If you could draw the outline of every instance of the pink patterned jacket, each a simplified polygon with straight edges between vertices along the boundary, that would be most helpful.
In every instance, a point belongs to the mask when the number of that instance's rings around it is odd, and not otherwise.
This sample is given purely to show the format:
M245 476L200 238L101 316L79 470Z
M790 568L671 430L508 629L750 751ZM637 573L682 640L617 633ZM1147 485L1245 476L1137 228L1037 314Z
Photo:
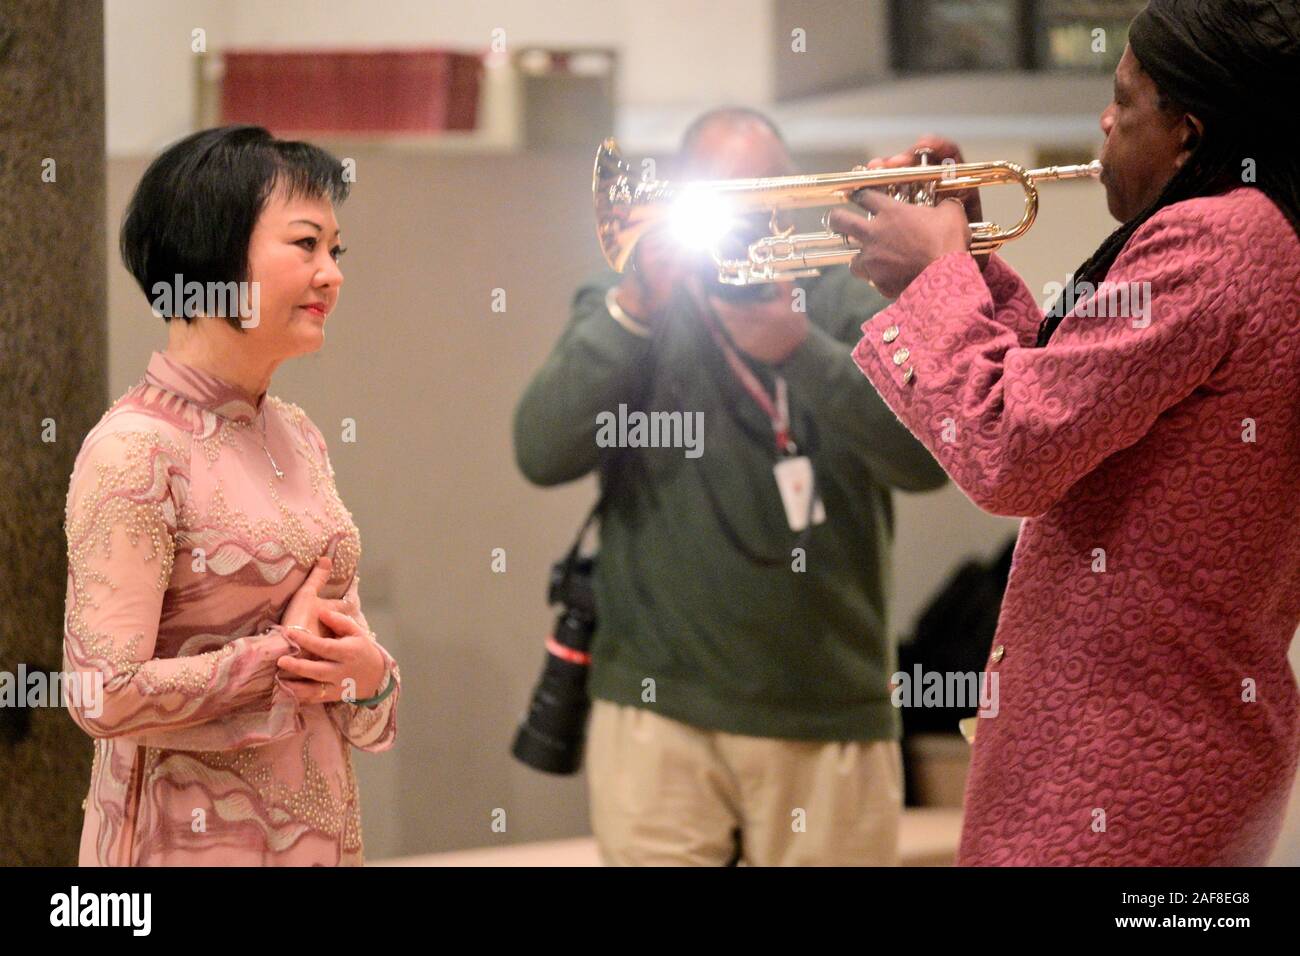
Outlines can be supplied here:
M83 694L68 710L96 744L80 852L81 865L359 865L363 859L358 796L348 748L383 751L395 742L398 690L372 708L347 702L304 706L280 683L275 660L300 649L278 619L319 555L333 557L333 575L322 596L358 598L359 534L337 494L323 436L299 408L269 396L250 397L227 383L155 352L144 378L113 405L85 439L71 478L66 517L69 557L63 669L103 684L102 702ZM401 686L397 666L385 651L391 679Z
M931 264L892 306L866 322L853 358L897 414L976 504L993 513L1024 517L988 669L998 673L999 713L978 721L959 858L961 864L1084 865L1220 865L1264 863L1276 840L1300 751L1296 680L1286 659L1300 612L1300 242L1279 209L1259 191L1246 187L1162 209L1134 234L1109 272L1110 284L1149 283L1149 310L1116 316L1100 300L1073 308L1046 348L1033 347L1042 311L1024 282L995 256L983 274L968 254L949 254Z

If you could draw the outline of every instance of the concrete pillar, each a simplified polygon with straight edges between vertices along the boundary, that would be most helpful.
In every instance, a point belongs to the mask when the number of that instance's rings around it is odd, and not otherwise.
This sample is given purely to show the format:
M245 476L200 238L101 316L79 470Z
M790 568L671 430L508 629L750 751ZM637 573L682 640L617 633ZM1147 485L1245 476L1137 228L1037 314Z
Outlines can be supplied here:
M70 474L80 443L107 406L104 51L102 3L84 0L6 0L0 10L0 550L0 672L17 673L20 664L50 672L61 668L66 562L63 517ZM0 865L75 864L92 753L91 742L61 707L0 708Z

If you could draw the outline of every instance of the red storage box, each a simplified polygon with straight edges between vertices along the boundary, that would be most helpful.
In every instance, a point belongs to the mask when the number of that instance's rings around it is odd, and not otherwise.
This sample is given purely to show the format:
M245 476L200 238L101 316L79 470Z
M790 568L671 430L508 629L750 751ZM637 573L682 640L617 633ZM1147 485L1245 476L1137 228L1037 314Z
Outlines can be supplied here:
M475 129L482 64L481 55L434 50L422 51L225 51L221 98L222 123L252 123L276 131L394 133L414 133Z

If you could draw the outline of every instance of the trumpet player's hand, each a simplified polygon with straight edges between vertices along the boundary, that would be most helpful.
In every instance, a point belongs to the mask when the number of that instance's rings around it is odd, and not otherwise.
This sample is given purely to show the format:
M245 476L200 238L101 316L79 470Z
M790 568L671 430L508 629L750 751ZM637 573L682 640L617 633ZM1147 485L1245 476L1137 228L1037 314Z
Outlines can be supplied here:
M652 230L638 241L630 263L617 287L616 299L620 307L633 319L645 325L653 327L670 302L677 288L685 277L687 269L686 257L679 245L665 230Z
M967 252L971 238L965 214L958 202L942 201L935 207L913 205L895 200L875 190L863 190L856 201L870 214L870 219L846 208L835 209L830 213L829 227L856 240L864 247L851 264L853 274L873 283L882 294L896 299L930 263L950 252Z
M791 281L773 284L775 294L768 300L744 304L727 302L712 295L707 296L709 304L736 346L754 359L769 364L778 364L788 359L807 337L809 330L807 313L794 308L793 292L796 286ZM699 283L696 279L696 288L699 295Z
M897 168L920 165L920 151L929 150L929 164L943 164L946 160L956 165L965 162L960 149L956 142L931 134L919 138L910 149L889 157L873 158L866 164L868 169ZM982 210L978 188L942 193L942 197L957 198L965 207L969 223L982 221Z

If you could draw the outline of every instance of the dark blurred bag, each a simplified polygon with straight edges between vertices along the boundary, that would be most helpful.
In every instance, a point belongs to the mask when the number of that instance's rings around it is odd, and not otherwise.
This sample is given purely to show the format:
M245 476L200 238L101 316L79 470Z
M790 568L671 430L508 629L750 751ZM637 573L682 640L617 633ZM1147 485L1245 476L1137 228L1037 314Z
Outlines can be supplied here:
M967 561L956 571L918 617L912 641L899 646L899 670L911 675L918 663L924 672L982 672L994 637L1015 544L1013 537L991 562ZM902 712L904 738L919 733L958 733L958 720L976 714L976 708L903 707Z

